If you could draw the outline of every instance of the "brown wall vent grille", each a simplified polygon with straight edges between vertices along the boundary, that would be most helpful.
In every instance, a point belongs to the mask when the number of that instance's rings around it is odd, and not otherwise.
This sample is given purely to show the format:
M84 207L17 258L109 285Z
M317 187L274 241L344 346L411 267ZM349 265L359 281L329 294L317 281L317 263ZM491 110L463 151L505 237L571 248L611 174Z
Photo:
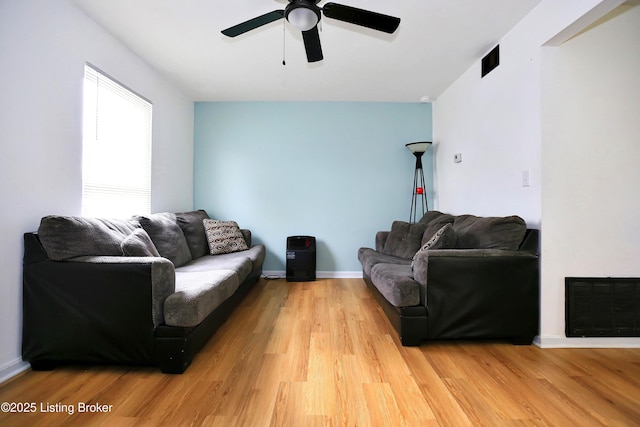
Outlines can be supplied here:
M565 281L565 305L566 337L640 337L640 278L589 278L567 277Z

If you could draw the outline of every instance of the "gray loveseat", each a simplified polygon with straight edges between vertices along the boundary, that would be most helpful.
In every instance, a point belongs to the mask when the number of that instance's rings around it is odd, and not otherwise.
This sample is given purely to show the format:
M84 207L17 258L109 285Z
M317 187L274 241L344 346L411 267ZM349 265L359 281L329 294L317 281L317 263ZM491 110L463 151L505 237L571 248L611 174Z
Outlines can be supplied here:
M251 245L251 232L241 229L233 222L211 220L204 210L180 213L162 213L134 217L128 220L58 216L43 217L37 233L26 233L23 276L23 359L30 362L34 369L50 369L61 363L158 365L164 373L182 373L188 366L196 353L225 320L260 277L265 256L264 245Z
M471 215L455 216L431 210L418 223L394 222L390 231L381 231L376 234L375 248L359 248L358 256L363 268L363 279L374 294L399 335L403 345L418 345L426 339L508 338L516 344L529 344L538 333L539 315L539 285L538 230L527 228L524 221L517 216L501 217L479 217Z

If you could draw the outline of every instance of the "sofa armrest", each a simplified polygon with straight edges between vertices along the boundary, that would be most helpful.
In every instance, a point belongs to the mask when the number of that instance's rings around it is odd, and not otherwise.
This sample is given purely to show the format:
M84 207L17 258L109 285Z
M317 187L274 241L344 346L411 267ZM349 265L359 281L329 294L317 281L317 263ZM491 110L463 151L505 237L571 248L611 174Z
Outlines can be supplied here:
M241 229L244 239L248 247L251 247L252 245L252 235L250 230L248 229Z
M429 317L429 337L482 336L533 336L538 333L539 301L539 277L538 256L522 251L508 251L489 249L443 249L427 251L417 254L413 267L415 280L420 284L424 293Z
M523 251L512 251L493 249L434 249L436 250L420 251L415 255L413 263L414 279L425 288L427 284L430 263L440 264L442 259L446 263L453 263L460 262L460 264L452 264L461 267L465 266L471 270L473 274L480 275L483 263L504 263L508 264L512 258L524 258L537 260L537 256Z
M68 361L124 363L154 363L154 332L156 327L164 321L162 305L167 295L173 292L175 285L174 266L169 260L158 257L141 258L127 257L84 257L66 261L45 260L25 263L23 271L23 359L31 362L46 361Z
M173 263L165 257L139 257L117 256L92 256L75 258L74 261L83 263L107 265L115 269L119 266L129 266L133 265L145 269L150 268L151 306L151 311L154 327L164 323L164 302L168 296L175 292L175 268Z
M519 250L520 251L528 252L535 255L540 255L539 246L540 248L539 239L540 239L539 234L539 230L535 229L527 229L523 240L521 243Z
M379 231L376 233L375 244L376 251L382 253L386 241L390 233L390 231Z

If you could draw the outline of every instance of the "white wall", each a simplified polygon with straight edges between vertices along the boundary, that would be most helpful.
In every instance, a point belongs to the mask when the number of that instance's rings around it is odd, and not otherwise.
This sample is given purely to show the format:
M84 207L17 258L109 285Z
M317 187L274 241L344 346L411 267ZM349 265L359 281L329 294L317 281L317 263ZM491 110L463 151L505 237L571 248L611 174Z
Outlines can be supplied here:
M640 6L628 6L617 10L595 27L557 47L543 49L543 75L542 216L543 220L542 299L545 303L542 319L542 344L549 346L561 344L576 345L640 345L640 339L568 340L564 337L564 278L572 276L587 277L640 277L640 166L640 47Z
M545 0L502 39L495 42L500 45L500 66L481 79L481 61L477 62L437 99L434 105L434 135L436 195L436 208L455 214L498 215L517 214L524 218L530 226L539 227L541 218L541 45L596 5L598 0L575 0L561 2ZM523 174L528 170L530 186L523 188ZM454 153L462 153L462 163L453 163Z
M607 275L638 275L637 264L638 238L623 237L623 229L632 228L627 215L637 214L637 202L628 200L633 188L623 187L628 191L616 192L608 176L618 167L613 158L605 159L601 156L603 141L610 141L609 132L587 127L587 132L599 132L589 137L597 140L598 151L580 149L576 161L586 155L589 161L581 165L569 157L582 143L562 149L566 139L553 134L569 127L577 135L584 136L584 120L595 126L604 118L598 114L602 100L591 96L591 84L580 78L578 84L585 98L563 99L564 104L549 110L558 99L542 96L550 91L543 84L543 69L548 55L542 51L557 49L560 53L564 47L542 47L551 40L558 45L619 5L622 0L544 0L500 41L500 65L482 80L479 61L454 83L434 104L435 190L437 209L456 214L499 215L518 214L530 225L542 229L541 345L549 345L548 337L554 338L553 345L575 345L576 341L564 339L564 282L558 278L565 275L564 263L572 256L572 274L581 276L597 272ZM579 177L586 179L577 188L596 188L599 199L592 202L589 209L597 208L595 216L575 206L576 196L566 199L567 187L557 193L552 188L564 179L563 174L568 167L577 168ZM597 238L591 231L597 216L620 218L622 207L629 208L623 215L623 224L601 249L590 250ZM619 97L638 98L637 86L623 84L619 92L609 94L604 108L610 118L635 105L632 116L638 118L637 100L618 102ZM590 115L582 116L566 111L572 122L554 122L552 130L543 125L543 120L585 102ZM639 67L630 60L610 66L611 79L617 79L618 68L637 71ZM619 246L635 245L636 249L620 260L613 260ZM568 81L583 70L571 62L565 76ZM637 187L638 177L626 166L623 181L633 180ZM637 134L628 125L618 132L638 141ZM555 155L554 150L560 150L565 157L548 165L549 157ZM565 227L570 222L578 223L581 237L576 239L576 232ZM563 255L556 259L553 247L563 241ZM529 170L530 187L522 187L522 173ZM591 174L593 167L607 170L604 176ZM623 142L619 149L629 155L632 146ZM454 153L462 153L463 163L454 164ZM608 223L594 228L601 234L606 233ZM630 48L637 50L637 41L628 41ZM587 39L583 48L588 53L591 41ZM633 344L639 340L624 340L624 345ZM594 165L601 157L605 163ZM577 257L588 251L588 257ZM598 72L607 66L599 65ZM635 264L629 262L635 256Z
M104 31L67 0L0 0L0 200L2 204L0 218L0 365L0 381L23 367L20 357L21 351L22 233L36 230L41 217L48 214L80 215L81 211L81 126L83 69L85 62L90 62L153 102L153 180L152 207L153 211L190 209L193 203L193 103L167 83L145 63Z

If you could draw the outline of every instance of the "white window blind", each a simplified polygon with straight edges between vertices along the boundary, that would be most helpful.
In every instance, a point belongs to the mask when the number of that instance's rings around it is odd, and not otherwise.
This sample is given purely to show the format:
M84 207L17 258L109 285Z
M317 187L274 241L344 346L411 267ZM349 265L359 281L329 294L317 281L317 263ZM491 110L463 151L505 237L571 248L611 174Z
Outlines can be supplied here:
M86 64L84 82L83 165L83 215L122 218L137 214L150 214L151 180L152 122L152 104L94 68Z

